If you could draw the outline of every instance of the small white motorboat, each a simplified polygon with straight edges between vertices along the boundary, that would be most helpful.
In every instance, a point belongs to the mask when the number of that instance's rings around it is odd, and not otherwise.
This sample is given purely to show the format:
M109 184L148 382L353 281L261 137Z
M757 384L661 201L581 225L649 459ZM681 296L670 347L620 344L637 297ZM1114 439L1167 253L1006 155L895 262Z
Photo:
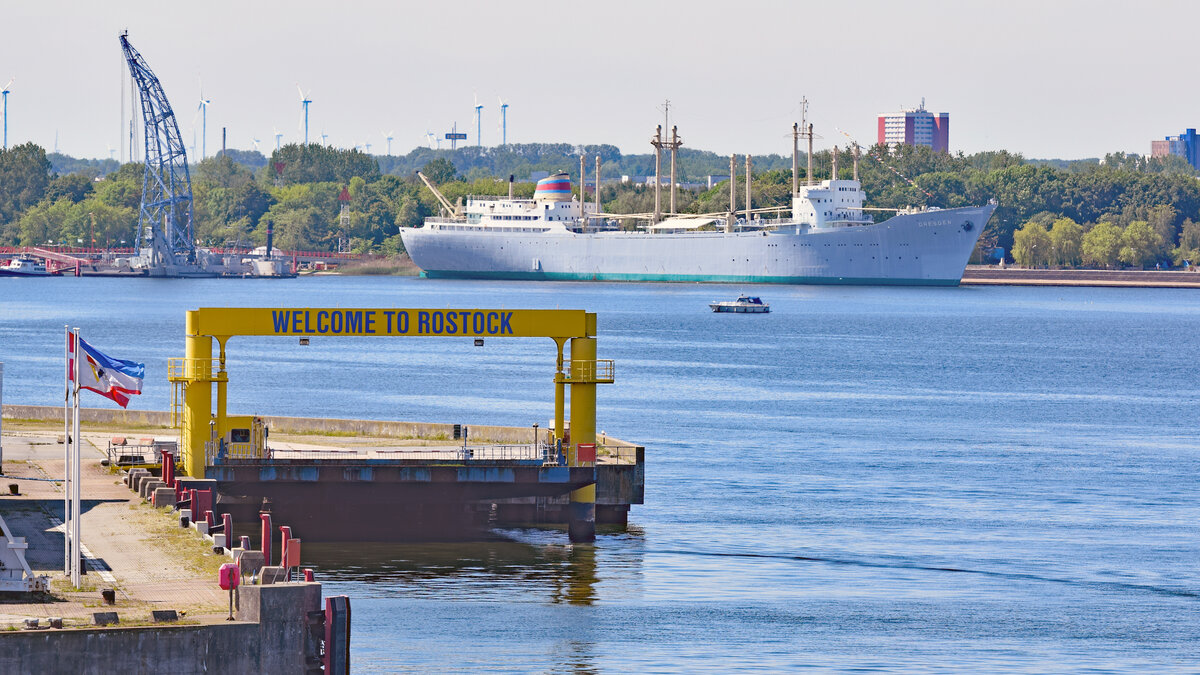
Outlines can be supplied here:
M44 262L32 257L21 256L10 260L7 265L0 265L0 276L47 276L50 274L47 270Z
M713 312L742 313L769 313L769 305L756 296L750 296L742 295L733 301L715 301L709 305Z

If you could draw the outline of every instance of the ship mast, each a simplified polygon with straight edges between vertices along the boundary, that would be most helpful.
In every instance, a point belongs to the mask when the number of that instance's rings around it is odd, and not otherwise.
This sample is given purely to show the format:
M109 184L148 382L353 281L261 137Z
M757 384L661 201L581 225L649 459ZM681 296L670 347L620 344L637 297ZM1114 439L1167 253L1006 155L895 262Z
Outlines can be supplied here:
M672 215L676 214L676 187L677 183L676 178L677 150L682 144L682 139L678 137L677 126L671 128L671 140L668 145L671 151L671 179L670 202L670 210Z
M792 166L792 196L793 200L797 199L799 195L798 190L798 162L799 140L800 133L799 128L799 124L793 123L793 143Z
M736 155L731 153L730 157L729 180L730 184L729 205L729 215L727 220L726 229L727 232L732 232L735 224L737 204L736 191Z
M653 219L652 224L657 224L661 219L661 168L661 153L663 146L662 136L663 128L661 125L656 128L656 134L651 140L651 144L655 149L655 183L654 187L655 201Z
M751 155L747 154L745 160L745 179L746 199L745 220L747 227L750 223L751 219L751 162L752 164Z

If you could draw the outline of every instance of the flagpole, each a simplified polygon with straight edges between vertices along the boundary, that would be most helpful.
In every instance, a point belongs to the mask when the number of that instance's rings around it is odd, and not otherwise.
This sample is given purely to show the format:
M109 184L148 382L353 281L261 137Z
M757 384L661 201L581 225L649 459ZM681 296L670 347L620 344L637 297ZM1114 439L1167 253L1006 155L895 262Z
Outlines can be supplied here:
M65 325L65 338L64 399L64 434L63 438L64 458L63 506L64 508L63 529L64 549L64 575L70 575L70 499L71 492L70 469L71 425L70 420L72 369L73 365L71 360L72 346L70 327Z
M80 576L81 572L81 545L80 526L81 510L80 506L81 450L79 407L80 356L82 351L79 339L79 332L77 327L74 332L76 352L74 362L74 380L76 384L74 388L73 407L73 437L74 443L72 499L73 503L72 526L73 544L71 556L72 568L72 582L75 588L79 588L81 584Z

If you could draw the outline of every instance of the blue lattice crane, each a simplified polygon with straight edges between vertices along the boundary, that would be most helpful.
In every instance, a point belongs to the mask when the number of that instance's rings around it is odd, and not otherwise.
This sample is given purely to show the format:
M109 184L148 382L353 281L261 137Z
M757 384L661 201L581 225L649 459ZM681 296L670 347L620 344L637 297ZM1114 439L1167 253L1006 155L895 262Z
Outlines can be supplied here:
M175 115L159 81L139 52L132 47L127 38L127 32L123 32L119 38L131 75L139 90L144 126L145 168L137 234L137 248L149 248L151 269L163 270L196 263L196 252L193 235L192 210L193 199L186 154Z

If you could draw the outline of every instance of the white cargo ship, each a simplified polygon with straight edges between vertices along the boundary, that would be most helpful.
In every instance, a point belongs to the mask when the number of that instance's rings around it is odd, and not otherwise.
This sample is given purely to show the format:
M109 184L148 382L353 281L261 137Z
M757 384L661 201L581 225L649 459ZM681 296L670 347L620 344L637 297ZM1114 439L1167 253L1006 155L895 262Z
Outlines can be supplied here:
M457 217L429 217L421 227L400 230L407 253L427 277L446 278L726 282L734 283L959 285L967 261L996 205L903 212L877 223L863 213L864 195L858 180L826 180L814 185L799 186L793 198L790 219L743 219L676 216L632 232L619 229L608 214L597 214L594 204L575 199L566 173L539 180L533 198L474 197L459 210L443 202Z

